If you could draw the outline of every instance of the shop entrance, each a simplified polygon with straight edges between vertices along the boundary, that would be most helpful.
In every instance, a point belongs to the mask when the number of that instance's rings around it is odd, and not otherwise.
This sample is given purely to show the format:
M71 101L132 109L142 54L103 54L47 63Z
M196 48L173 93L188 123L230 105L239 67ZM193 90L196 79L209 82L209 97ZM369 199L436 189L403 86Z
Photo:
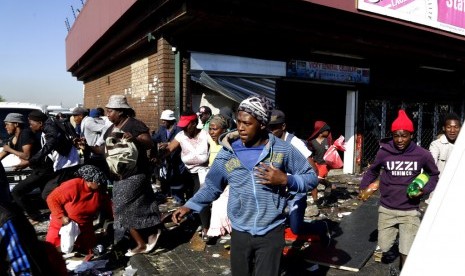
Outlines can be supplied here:
M346 101L347 87L289 81L277 82L276 97L276 107L281 110L286 114L286 118L288 131L303 139L307 139L313 131L314 123L317 120L325 121L331 128L333 138L337 139L340 135L344 135L345 131Z

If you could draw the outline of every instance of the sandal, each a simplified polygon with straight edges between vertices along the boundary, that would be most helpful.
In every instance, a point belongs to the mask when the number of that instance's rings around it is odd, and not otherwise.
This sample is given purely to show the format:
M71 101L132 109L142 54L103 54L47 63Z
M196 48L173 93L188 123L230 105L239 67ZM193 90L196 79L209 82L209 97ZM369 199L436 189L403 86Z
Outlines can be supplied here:
M150 253L155 247L157 243L162 232L163 231L159 228L158 227L157 232L155 235L155 239L152 243L148 243L146 244L146 248L144 252L142 253Z
M147 244L146 246L146 250L142 253L146 254L149 253L153 250L156 245L156 242L155 242L151 244Z
M128 250L125 254L126 257L131 257L137 254L140 254L140 252L136 252L138 253L131 251L129 248Z

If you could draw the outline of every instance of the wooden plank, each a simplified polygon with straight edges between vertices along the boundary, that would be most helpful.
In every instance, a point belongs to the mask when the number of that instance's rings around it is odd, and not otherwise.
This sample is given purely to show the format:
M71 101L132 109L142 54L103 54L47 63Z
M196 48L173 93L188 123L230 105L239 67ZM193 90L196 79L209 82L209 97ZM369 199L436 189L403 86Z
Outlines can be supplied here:
M377 236L378 206L379 197L375 194L349 215L343 218L333 231L333 239L328 247L319 243L312 244L303 252L304 258L306 261L343 270L353 271L358 272L372 255L377 245Z
M189 247L194 251L204 251L206 247L206 243L202 239L197 233L194 233L194 234L190 241Z

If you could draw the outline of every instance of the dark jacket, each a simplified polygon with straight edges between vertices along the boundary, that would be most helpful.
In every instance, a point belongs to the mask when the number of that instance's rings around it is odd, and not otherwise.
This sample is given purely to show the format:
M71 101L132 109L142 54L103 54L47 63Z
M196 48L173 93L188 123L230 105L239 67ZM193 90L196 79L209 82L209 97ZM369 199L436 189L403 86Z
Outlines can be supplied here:
M167 177L170 178L176 175L182 174L186 169L184 164L181 159L181 148L179 147L169 155L166 159L166 163L169 168ZM152 135L152 140L155 146L154 149L155 152L154 155L158 156L157 147L157 143L163 143L170 142L174 139L175 135L183 130L179 127L174 125L173 131L168 135L166 126L160 126L157 132Z
M2 163L0 161L0 203L4 202L8 202L12 199L11 196L9 184L9 182L7 178L5 170Z
M63 134L53 120L49 118L45 122L43 133L45 136L45 143L40 150L29 159L29 161L32 165L44 162L48 154L55 150L62 156L67 156L73 146L64 136L64 132Z
M381 192L380 204L388 209L403 210L414 210L419 208L420 198L414 198L410 199L407 194L407 188L414 178L423 171L431 177L422 191L426 194L431 193L436 187L438 180L439 171L430 152L417 145L412 141L406 149L402 151L395 148L392 138L381 140L379 149L374 161L365 173L361 181L360 188L363 189L367 188L369 184L376 180L380 176L380 194ZM383 171L380 175L381 170Z

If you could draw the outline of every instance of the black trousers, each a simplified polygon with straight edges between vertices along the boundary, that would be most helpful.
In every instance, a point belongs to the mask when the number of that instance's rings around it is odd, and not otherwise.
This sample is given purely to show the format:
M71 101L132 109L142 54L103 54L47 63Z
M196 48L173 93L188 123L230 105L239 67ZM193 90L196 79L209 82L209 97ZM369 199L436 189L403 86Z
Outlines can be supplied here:
M32 173L25 179L21 181L13 188L11 192L13 199L20 208L24 211L30 216L34 216L38 215L38 210L37 206L32 206L30 201L26 196L35 189L38 188L42 191L46 183L55 177L55 174L51 163L44 166L39 168L33 169Z
M50 193L63 182L69 180L73 178L75 178L74 173L75 172L80 168L80 165L64 168L59 170L54 173L53 178L46 182L42 191L42 198L46 201L47 198Z
M284 237L284 225L280 225L266 234L261 236L239 231L233 229L231 236L231 252L230 259L232 276L238 276L255 275L259 276L264 275L271 276L275 276L279 275L281 256L285 244Z

